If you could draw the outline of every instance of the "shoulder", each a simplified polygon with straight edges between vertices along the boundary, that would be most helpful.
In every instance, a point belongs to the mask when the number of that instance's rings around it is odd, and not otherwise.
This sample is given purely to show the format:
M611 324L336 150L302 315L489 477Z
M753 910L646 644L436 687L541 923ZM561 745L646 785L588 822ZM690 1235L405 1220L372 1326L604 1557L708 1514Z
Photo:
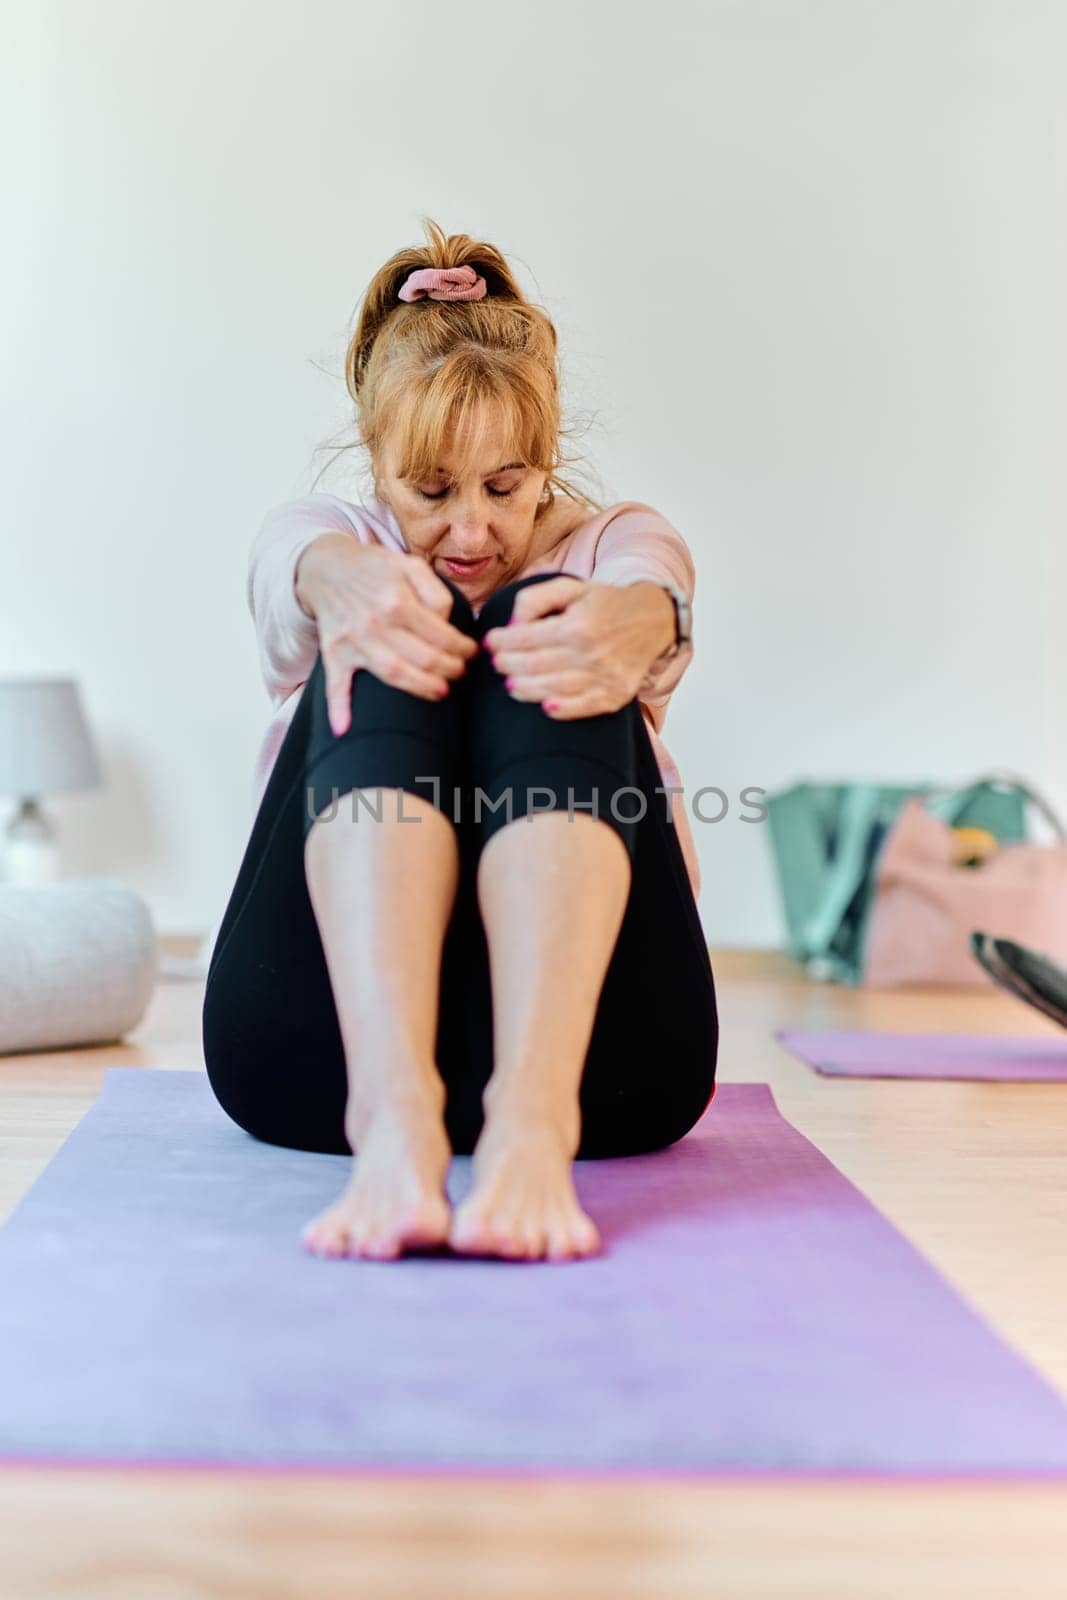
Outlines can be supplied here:
M681 541L681 534L660 510L649 503L632 500L621 500L604 507L595 513L587 512L574 529L574 537L592 548L615 546L620 540L665 538Z
M291 552L301 547L306 542L324 532L344 532L364 543L381 543L402 551L405 547L401 531L390 509L375 499L355 501L331 493L315 492L284 501L271 508L264 517L253 545L253 554L257 556L267 549Z
M685 542L677 529L661 511L647 502L623 500L611 504L594 513L585 515L572 530L573 546L595 560L621 546L634 547L667 543L684 547Z
M655 533L677 534L677 530L661 510L647 503L627 500L618 502L608 508L604 514L604 528L610 526L615 530L621 527L627 531L639 531L644 530Z
M620 500L599 508L579 507L570 509L570 531L581 531L588 527L595 527L600 530L620 518L630 518L653 525L669 526L667 519L660 511L649 503L632 500Z
M569 520L563 523L558 536L560 542L590 552L595 551L610 530L612 542L620 535L656 534L680 537L664 515L649 503L629 500L622 500L597 509L569 507Z
M585 525L576 538L576 561L586 570L586 574L606 581L627 583L644 578L674 584L691 596L695 585L694 562L686 540L664 513L649 503L627 500L614 503Z
M268 523L306 523L317 522L330 527L346 527L358 534L387 532L391 519L386 508L373 499L368 502L353 501L330 493L315 492L283 501L270 509L264 520Z

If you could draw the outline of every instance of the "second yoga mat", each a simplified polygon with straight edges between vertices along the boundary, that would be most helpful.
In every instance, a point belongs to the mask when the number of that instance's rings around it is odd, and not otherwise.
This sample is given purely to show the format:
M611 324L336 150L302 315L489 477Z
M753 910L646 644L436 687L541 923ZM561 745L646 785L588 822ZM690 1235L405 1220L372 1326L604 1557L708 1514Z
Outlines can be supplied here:
M225 1119L201 1074L112 1068L100 1097L0 1232L0 1458L63 1461L369 1469L646 1471L993 1475L1067 1473L1067 1408L1038 1374L991 1330L842 1174L779 1115L767 1085L724 1083L699 1127L671 1149L648 1156L578 1165L578 1191L603 1231L603 1256L562 1266L419 1257L392 1263L315 1260L299 1248L300 1226L340 1190L348 1160L259 1145ZM469 1185L469 1161L457 1161L451 1179L454 1198Z
M835 1029L815 1030L780 1028L775 1033L790 1052L825 1076L860 1078L892 1078L1008 1082L1067 1082L1067 1040L952 1033L900 1033Z

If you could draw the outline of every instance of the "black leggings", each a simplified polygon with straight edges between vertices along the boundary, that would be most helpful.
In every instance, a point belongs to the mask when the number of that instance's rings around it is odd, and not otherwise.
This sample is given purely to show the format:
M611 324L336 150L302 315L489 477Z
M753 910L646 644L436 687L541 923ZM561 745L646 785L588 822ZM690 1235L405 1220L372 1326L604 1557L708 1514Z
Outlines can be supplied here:
M476 867L481 848L496 829L514 822L541 809L593 811L620 834L631 858L631 883L624 918L603 985L581 1080L581 1157L619 1156L662 1148L685 1135L714 1095L718 1024L714 979L695 901L643 715L635 699L614 713L554 721L535 703L514 700L483 650L439 702L428 701L386 684L365 668L353 675L350 730L337 737L328 726L322 658L317 655L264 791L212 953L201 1020L205 1061L212 1089L228 1116L258 1139L289 1147L337 1153L350 1151L344 1128L347 1082L343 1047L325 957L305 878L303 845L314 821L337 805L336 826L374 826L371 796L351 792L381 787L411 792L436 805L456 824L461 873L442 953L436 1062L446 1087L446 1125L455 1153L470 1153L482 1127L482 1095L492 1071L492 1012L487 943L476 896ZM507 585L489 598L478 617L455 586L451 622L473 638L508 620L516 590L552 575L540 574Z

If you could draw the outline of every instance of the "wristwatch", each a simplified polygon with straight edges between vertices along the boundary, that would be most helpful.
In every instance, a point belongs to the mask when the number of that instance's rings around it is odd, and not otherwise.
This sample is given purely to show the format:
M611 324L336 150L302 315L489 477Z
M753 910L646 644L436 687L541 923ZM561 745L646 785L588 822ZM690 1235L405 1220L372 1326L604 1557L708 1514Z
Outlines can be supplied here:
M644 690L653 687L656 679L665 665L676 657L684 650L692 648L692 611L690 599L678 586L664 582L661 587L665 589L673 602L675 613L675 641L669 648L653 661L639 687Z

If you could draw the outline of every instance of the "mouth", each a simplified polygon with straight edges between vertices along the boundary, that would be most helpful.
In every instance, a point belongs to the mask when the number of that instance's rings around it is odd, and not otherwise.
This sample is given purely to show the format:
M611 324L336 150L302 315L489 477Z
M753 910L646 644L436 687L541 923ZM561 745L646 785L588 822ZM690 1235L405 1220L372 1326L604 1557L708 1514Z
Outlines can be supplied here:
M471 578L479 576L488 569L495 557L491 554L480 558L471 559L447 557L439 558L451 577L459 578Z

